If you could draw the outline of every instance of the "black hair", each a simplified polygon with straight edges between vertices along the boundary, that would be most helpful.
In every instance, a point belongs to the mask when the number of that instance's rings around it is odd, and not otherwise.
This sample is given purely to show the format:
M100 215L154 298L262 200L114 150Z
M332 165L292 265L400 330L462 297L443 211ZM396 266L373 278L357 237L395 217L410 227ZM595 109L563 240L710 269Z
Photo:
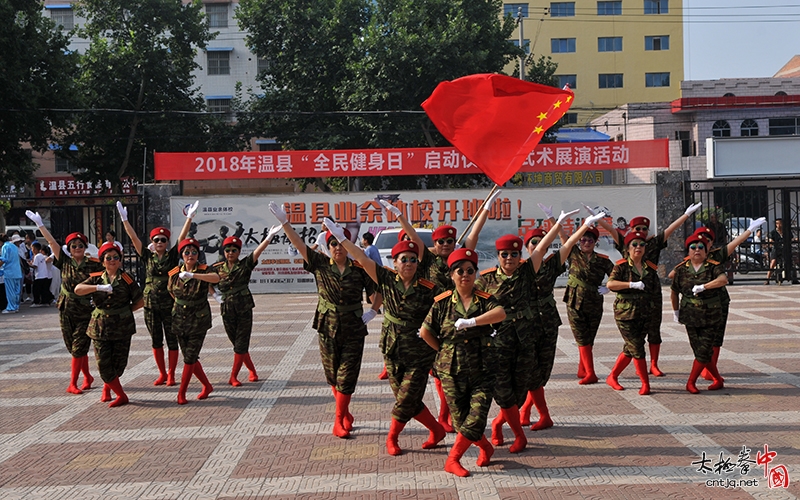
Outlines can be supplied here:
M462 259L457 261L450 266L449 265L449 269L448 273L451 274L464 262L468 262L474 266L476 273L478 272L478 268L477 264L473 264L470 260L466 259Z
M38 241L34 241L31 245L32 248L37 248L41 250L42 249L42 245Z
M112 229L108 229L106 232L106 234L110 234L112 237L116 239L116 232Z
M367 232L362 235L362 239L364 239L368 244L372 245L374 241L374 236L372 233L368 232Z

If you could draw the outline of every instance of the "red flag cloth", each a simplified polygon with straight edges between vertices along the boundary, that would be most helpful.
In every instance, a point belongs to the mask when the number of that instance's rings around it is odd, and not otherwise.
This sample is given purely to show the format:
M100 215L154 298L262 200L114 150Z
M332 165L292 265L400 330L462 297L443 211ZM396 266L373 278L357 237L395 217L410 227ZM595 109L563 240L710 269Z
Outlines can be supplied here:
M440 83L428 99L421 104L430 119L445 138L497 184L502 186L521 168L528 155L538 144L546 131L566 113L573 101L574 94L569 90L537 84L498 74L476 74Z

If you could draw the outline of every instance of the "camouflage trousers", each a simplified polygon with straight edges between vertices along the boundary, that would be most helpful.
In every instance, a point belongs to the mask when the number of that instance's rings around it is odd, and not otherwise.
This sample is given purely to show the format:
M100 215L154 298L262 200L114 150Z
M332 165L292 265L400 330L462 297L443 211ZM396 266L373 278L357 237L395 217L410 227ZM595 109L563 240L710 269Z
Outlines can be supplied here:
M223 324L227 335L232 345L235 354L245 354L249 352L249 348L252 331L253 321L253 309L248 307L237 311L227 311L222 314Z
M587 307L585 303L580 309L575 309L571 307L567 307L568 321L578 346L593 346L603 315L602 301L599 308Z
M156 349L163 348L165 338L169 350L177 350L179 346L177 338L172 331L172 302L169 307L156 309L148 308L144 308L144 317L145 323L152 340L152 348Z
M385 356L384 360L391 387L396 400L392 410L392 418L402 423L406 423L421 412L425 407L423 400L428 381L428 376L434 360L434 356L429 357L430 363L420 363L416 361L412 364L407 364L403 360Z
M530 368L536 365L534 346L518 344L517 346L500 347L496 348L496 379L494 389L494 399L500 407L506 409L515 406L521 407L526 399L528 390L531 386L534 371Z
M319 332L318 339L322 363L327 383L343 394L350 395L354 393L358 381L364 349L365 337L359 333L354 335L348 335L341 332L333 338Z
M462 434L471 441L479 441L484 433L493 396L494 385L496 380L492 359L493 353L484 352L482 357L481 348L468 353L457 351L458 367L454 369L456 362L446 363L440 363L438 359L436 370L440 378L448 407L451 413L454 428L457 432Z
M86 333L88 328L89 322L91 317L92 309L89 305L84 306L76 303L71 304L65 301L60 312L60 325L64 342L67 349L73 357L79 358L87 355L91 344L91 340Z
M193 364L197 362L208 330L212 325L210 314L210 306L206 303L196 308L181 308L173 307L173 315L172 326L177 338L180 349L183 355L184 364Z
M534 362L531 376L529 390L532 391L544 387L548 382L552 372L555 356L558 337L558 326L548 329L543 329L537 326L537 331L534 336L534 344L533 348Z
M714 339L723 329L723 325L708 325L700 327L685 325L690 344L694 354L695 359L699 362L705 364L711 362L713 350L712 348Z
M721 307L722 311L721 325L716 331L716 333L712 341L712 347L721 347L723 344L729 311L729 303L723 303Z
M630 320L616 320L618 328L624 341L623 352L626 356L637 359L641 359L645 358L645 351L644 346L646 334L646 325L648 321L644 318Z
M122 376L127 366L131 343L131 336L125 338L110 340L94 340L94 349L98 370L102 379L105 383L109 383L118 377Z
M663 303L662 296L660 293L652 299L652 313L644 318L645 324L645 331L646 339L649 344L662 344L662 339L660 329L662 322L662 315Z

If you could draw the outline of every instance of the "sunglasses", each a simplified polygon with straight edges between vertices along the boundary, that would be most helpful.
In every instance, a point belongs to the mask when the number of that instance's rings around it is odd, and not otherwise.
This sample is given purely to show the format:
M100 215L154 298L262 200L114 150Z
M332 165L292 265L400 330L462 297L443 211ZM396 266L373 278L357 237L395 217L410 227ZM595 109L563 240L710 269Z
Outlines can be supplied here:
M507 258L510 256L511 258L515 258L519 257L520 253L515 251L513 252L501 252L500 254L502 258Z
M224 250L225 253L235 253L240 251L240 249L236 247L226 247Z
M116 255L111 256L110 254L109 256L105 256L104 259L106 261L118 261L120 260L120 256Z
M68 246L72 249L79 249L86 248L85 245L81 244L71 244Z
M695 250L697 249L701 250L705 249L705 244L701 243L693 243L689 245L689 249L691 250Z
M634 248L638 248L640 247L644 248L646 245L646 243L644 242L637 242L635 241L630 243L630 246Z
M456 273L460 276L463 276L466 272L466 274L472 276L475 272L475 268L469 267L471 268L466 269L460 268L456 269Z
M153 238L153 242L156 243L167 243L168 241L168 239L163 237L155 237L157 238Z
M541 241L541 238L533 238L529 240L529 244L536 245Z
M399 259L401 263L411 263L413 264L418 263L418 258L416 257L402 257Z
M331 240L328 244L329 247L333 248L339 246L339 242L336 240Z
M448 238L444 239L440 239L436 240L436 244L437 243L440 245L448 244L452 244L456 241L452 238Z
M647 226L636 226L632 229L637 232L647 232L649 229L649 227Z
M182 252L184 256L185 255L198 255L199 252L196 250L193 249L189 250L185 250Z
M590 237L583 237L578 240L582 243L594 243L595 241L595 239Z

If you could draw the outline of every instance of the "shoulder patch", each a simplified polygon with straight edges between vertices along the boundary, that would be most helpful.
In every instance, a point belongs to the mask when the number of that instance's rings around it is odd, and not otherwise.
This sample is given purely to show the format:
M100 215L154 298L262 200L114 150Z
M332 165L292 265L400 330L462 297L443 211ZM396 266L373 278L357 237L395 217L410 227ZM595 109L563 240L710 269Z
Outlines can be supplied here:
M214 268L220 267L225 264L225 261L222 261L214 263L211 267Z
M449 290L447 291L442 293L438 295L434 298L435 302L437 302L441 300L451 296L453 292L451 291L453 290Z
M497 268L496 265L495 267L489 268L484 270L479 273L481 276L492 273L496 272Z
M473 293L479 297L486 299L491 298L492 296L490 293L476 289Z
M417 280L419 284L429 289L433 289L435 287L435 283L423 278L421 278Z
M170 276L173 276L179 273L180 271L180 267L178 266L176 266L168 272L169 277Z
M204 270L208 269L208 266L205 264L198 264L198 270Z
M96 258L92 257L89 257L88 260L92 262L99 263L100 263L100 260Z
M627 259L623 258L615 262L616 265L620 265L627 262Z
M103 272L104 271L100 271L98 272L90 273L91 278L92 277L95 277L102 276Z
M657 270L658 266L649 260L645 261L645 262L647 266L654 270Z
M129 285L134 283L134 281L133 277L126 272L123 272L121 276L124 281Z
M718 265L721 263L719 262L711 259L707 259L707 261L713 265Z
M542 263L547 262L555 256L558 252L553 252L544 259L543 259Z
M605 259L610 260L609 256L605 254L595 252L596 255L601 258Z

